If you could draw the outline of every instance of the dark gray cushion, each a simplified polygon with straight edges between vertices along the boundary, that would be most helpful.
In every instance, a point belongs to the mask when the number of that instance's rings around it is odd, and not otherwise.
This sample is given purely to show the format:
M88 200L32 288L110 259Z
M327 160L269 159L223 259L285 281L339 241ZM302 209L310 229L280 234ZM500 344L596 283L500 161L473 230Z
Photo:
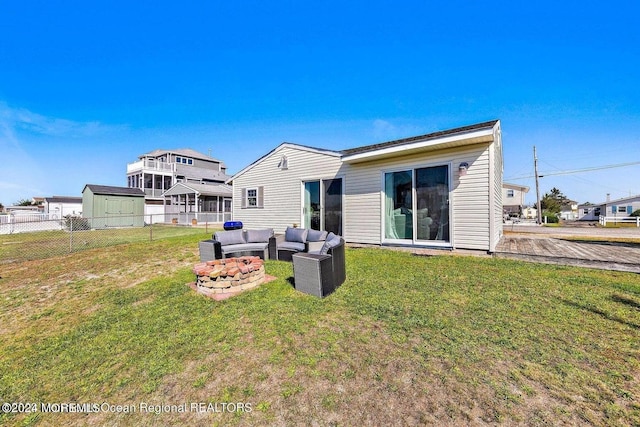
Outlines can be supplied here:
M301 252L305 250L305 243L286 241L284 241L279 243L278 244L277 246L278 250L283 249L298 251L302 251Z
M308 229L302 228L297 228L287 227L285 234L285 240L289 242L296 242L305 243L307 238L308 233Z
M258 242L268 243L269 238L273 236L273 229L262 229L258 230L246 230L246 239L247 243L251 243Z
M321 231L310 229L309 229L307 237L307 241L310 242L318 242L326 240L327 235L327 231Z
M320 254L327 254L329 250L337 246L341 243L341 239L340 236L335 235L331 236L331 232L320 251Z
M243 244L237 244L222 246L222 252L226 254L237 252L248 251L266 250L268 243L245 243Z
M214 239L218 241L222 246L229 245L238 244L242 244L246 243L244 232L243 230L233 230L229 231L219 231L214 234Z

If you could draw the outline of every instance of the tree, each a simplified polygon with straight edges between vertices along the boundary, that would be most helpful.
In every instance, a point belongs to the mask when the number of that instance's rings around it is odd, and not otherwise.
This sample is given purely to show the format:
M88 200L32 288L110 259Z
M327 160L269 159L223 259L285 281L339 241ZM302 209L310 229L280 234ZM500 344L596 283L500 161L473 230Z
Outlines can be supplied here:
M13 205L18 206L30 206L32 205L32 201L27 199L22 199L18 201Z
M563 206L571 204L571 202L560 190L555 187L551 189L551 191L547 193L542 197L541 202L541 210L553 213L560 213Z

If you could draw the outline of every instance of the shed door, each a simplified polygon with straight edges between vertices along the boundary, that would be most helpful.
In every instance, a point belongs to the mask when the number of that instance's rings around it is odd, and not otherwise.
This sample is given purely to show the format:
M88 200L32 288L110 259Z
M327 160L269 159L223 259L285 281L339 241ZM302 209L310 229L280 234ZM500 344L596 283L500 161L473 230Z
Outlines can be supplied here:
M105 225L108 227L115 227L134 226L134 201L130 199L111 198L113 199L106 199Z

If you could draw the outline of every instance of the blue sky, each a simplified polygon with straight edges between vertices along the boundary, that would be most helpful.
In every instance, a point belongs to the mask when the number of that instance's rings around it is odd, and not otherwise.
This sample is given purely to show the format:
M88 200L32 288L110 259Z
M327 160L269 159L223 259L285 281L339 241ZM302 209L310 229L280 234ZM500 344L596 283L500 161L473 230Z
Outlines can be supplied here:
M0 1L0 203L7 205L32 196L79 195L85 184L126 185L126 164L156 148L193 148L223 160L232 174L285 141L333 149L350 148L497 119L502 121L506 181L531 186L527 201L534 202L533 145L537 147L541 174L631 163L636 164L581 173L546 176L540 180L542 194L557 186L568 197L583 203L640 194L640 47L640 5L636 0L607 3L591 1L536 2L416 1L236 1L20 1Z

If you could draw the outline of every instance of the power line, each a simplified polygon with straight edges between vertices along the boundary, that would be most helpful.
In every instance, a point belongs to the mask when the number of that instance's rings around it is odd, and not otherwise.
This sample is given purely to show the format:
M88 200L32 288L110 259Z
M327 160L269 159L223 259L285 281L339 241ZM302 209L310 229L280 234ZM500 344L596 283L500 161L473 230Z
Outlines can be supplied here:
M592 171L623 167L636 165L640 165L640 161L635 161L637 162L632 162L619 164L600 166L571 170L551 172L546 173L542 171L537 177L553 176L560 175L565 175ZM508 180L515 180L522 179L533 178L537 175L526 175L515 177L505 178Z

